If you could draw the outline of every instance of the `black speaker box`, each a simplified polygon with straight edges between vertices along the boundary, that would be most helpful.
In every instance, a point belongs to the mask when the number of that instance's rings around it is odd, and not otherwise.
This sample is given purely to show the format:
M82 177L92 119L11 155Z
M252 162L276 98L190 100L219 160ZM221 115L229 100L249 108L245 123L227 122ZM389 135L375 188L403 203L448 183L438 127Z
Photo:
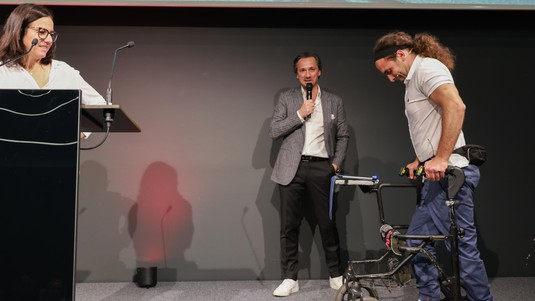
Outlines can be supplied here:
M147 288L154 287L157 283L157 267L138 267L136 270L136 274L134 277L134 282L140 287Z

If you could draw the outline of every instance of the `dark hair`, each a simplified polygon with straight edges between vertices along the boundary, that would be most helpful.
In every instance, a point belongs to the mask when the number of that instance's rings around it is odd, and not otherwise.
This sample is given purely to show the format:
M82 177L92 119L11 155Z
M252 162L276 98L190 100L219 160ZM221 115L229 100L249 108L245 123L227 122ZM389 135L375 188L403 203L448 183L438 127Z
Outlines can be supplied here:
M448 47L443 46L437 37L427 33L418 33L413 38L408 33L400 31L396 31L387 34L378 39L373 49L374 58L375 60L386 57L387 58L395 56L395 52L400 49L405 49L410 48L415 53L421 56L434 58L440 61L451 71L453 71L455 66L455 57Z
M296 57L293 62L294 73L298 74L297 73L297 65L298 61L304 58L307 58L312 57L316 60L318 67L318 68L321 72L322 68L322 65L320 57L317 54L308 52L303 52L296 56Z
M0 60L5 61L14 57L21 55L27 51L24 46L22 40L25 34L29 24L43 17L50 17L53 21L54 19L52 12L47 8L40 5L30 3L26 3L18 6L11 12L4 25L0 39ZM55 53L56 47L56 43L52 43L51 47L45 57L41 61L42 64L46 65L50 64ZM20 59L15 62L22 66L21 59Z

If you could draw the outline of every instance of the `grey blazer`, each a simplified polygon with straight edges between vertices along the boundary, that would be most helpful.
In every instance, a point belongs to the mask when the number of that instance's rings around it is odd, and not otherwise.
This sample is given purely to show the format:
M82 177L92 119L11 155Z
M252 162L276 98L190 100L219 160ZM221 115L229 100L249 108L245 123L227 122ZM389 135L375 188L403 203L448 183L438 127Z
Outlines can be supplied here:
M283 138L278 154L272 174L271 180L279 184L286 185L290 183L296 174L299 165L304 144L305 130L306 122L302 123L297 114L297 113L303 102L302 92L300 87L282 91L274 110L270 128L270 137L273 139ZM341 97L322 89L321 100L324 124L324 135L326 147L330 162L336 164L341 167L345 159L349 137L349 132L344 109Z

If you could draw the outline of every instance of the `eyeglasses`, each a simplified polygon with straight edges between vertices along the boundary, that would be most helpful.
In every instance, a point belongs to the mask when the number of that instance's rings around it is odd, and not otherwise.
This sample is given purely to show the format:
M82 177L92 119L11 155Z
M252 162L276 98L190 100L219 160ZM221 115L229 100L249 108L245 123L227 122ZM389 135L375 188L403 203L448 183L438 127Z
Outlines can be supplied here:
M38 33L38 37L43 40L44 40L50 35L51 39L52 37L52 42L54 42L56 41L58 37L58 33L54 31L50 32L48 29L40 27L30 27L30 29L34 30Z

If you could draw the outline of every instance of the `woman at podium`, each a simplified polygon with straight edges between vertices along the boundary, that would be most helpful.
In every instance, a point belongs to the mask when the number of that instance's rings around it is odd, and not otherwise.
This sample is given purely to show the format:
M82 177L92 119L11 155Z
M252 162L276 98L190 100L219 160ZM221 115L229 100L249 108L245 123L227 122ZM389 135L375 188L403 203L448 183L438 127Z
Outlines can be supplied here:
M81 103L91 105L106 104L105 99L90 85L82 77L79 71L62 61L54 59L58 34L54 29L54 20L52 12L47 8L39 5L26 3L19 5L11 12L4 25L0 40L0 89L74 89L82 91Z

